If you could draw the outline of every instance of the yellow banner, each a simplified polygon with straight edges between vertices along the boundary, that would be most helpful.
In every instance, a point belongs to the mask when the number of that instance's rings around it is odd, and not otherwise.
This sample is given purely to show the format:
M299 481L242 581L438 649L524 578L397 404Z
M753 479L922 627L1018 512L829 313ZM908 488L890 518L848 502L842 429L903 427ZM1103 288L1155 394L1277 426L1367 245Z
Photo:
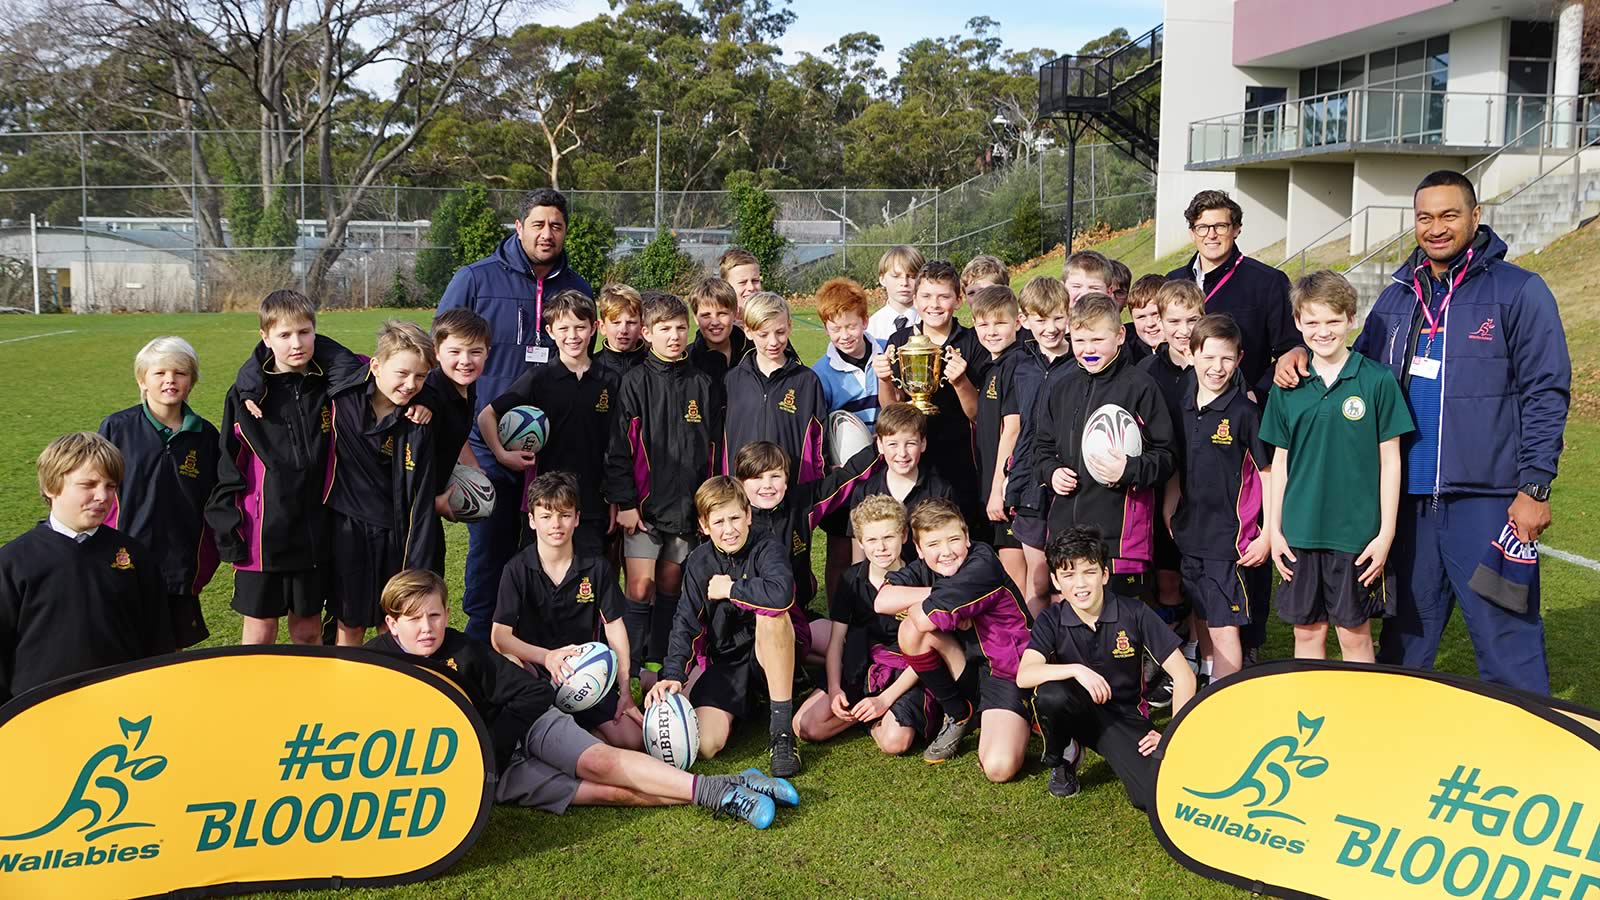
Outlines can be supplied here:
M1205 694L1183 711L1166 732L1151 819L1159 840L1180 863L1201 874L1260 892L1285 897L1384 898L1458 897L1498 900L1600 900L1600 732L1600 714L1564 702L1557 711L1550 700L1462 678L1382 667L1284 661L1253 668Z
M447 867L467 851L488 817L491 758L482 724L460 691L440 675L372 653L277 647L212 649L96 672L24 695L0 710L0 761L5 773L4 801L0 803L0 897L131 897L174 891L401 883L425 878Z

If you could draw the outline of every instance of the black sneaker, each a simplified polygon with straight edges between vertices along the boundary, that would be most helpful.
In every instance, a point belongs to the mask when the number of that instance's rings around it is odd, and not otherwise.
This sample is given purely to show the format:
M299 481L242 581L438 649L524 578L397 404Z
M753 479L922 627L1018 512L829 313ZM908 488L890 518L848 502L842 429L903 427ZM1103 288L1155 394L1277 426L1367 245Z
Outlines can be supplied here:
M948 715L944 715L940 730L928 745L923 754L923 761L930 763L942 763L956 756L963 738L972 725L972 716L969 710L968 716L959 721Z
M1173 698L1173 685L1170 677L1163 672L1162 677L1156 682L1147 686L1145 690L1145 700L1152 709L1164 709L1171 706Z
M1081 789L1075 770L1075 764L1063 763L1052 768L1048 784L1048 791L1053 797L1066 798L1077 795Z
M801 770L801 760L797 750L795 736L790 732L784 731L773 737L769 749L771 764L770 769L774 777L787 778L797 776Z

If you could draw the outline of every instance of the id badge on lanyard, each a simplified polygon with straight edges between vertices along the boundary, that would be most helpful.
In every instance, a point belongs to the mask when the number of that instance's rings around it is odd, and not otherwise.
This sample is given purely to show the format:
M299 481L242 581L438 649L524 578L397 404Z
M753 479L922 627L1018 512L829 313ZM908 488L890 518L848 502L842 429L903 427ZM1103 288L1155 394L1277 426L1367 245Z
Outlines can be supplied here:
M525 363L542 364L549 362L550 351L548 347L542 346L542 307L543 279L537 277L535 291L535 307L534 326L531 336L531 341L525 342L525 332L522 316L522 309L519 300L517 312L518 334L518 343L524 346Z
M1455 291L1463 280L1470 266L1473 253L1469 248L1465 262L1450 285L1441 303L1439 312L1436 317L1422 298L1421 286L1415 270L1413 274L1413 288L1428 326L1428 344L1422 353L1413 355L1409 369L1411 375L1429 380L1439 379L1443 361L1431 358L1431 349L1436 338L1446 319L1448 307Z

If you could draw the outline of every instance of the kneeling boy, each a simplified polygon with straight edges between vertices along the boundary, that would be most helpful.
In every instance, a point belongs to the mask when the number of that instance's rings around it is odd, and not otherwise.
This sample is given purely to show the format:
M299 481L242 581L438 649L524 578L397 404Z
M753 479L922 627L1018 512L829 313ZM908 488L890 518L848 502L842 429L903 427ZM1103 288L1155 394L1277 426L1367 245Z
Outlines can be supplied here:
M799 795L787 781L768 777L753 769L730 776L695 776L639 752L607 746L554 706L551 684L524 671L499 654L448 626L447 587L432 571L413 569L396 574L384 587L381 600L389 631L366 644L367 649L417 662L458 684L488 725L498 770L495 802L538 808L561 815L571 805L652 806L694 804L766 828L774 818L774 800L786 806L798 805Z
M687 692L699 718L700 756L711 759L727 744L734 723L752 713L763 688L771 707L769 729L773 773L783 778L799 773L800 761L791 727L796 656L805 620L795 625L794 580L784 546L768 534L751 534L751 507L739 482L728 476L714 476L699 487L693 496L700 527L711 539L691 552L684 566L683 590L660 677L645 700L646 708L669 694L684 691L692 652L701 671Z
M1043 762L1052 768L1048 791L1061 798L1079 793L1076 769L1085 745L1103 756L1122 782L1134 807L1145 811L1153 801L1157 760L1151 757L1162 739L1148 718L1148 708L1142 698L1144 655L1150 654L1172 678L1174 715L1193 697L1196 682L1176 636L1146 604L1105 591L1111 576L1108 550L1096 528L1078 525L1052 540L1047 552L1053 584L1064 598L1040 614L1017 672L1017 685L1034 690L1034 705L1045 743Z
M572 673L566 663L582 644L602 638L616 656L618 674L628 672L631 653L624 617L626 606L614 567L599 553L584 553L575 548L574 536L580 524L578 480L567 471L546 472L532 481L527 491L528 521L535 541L510 560L502 574L491 637L494 649L522 661L526 668L543 667L558 686ZM614 746L642 749L642 715L635 707L626 674L622 674L599 704L573 715L577 722Z
M952 759L972 721L972 704L957 682L962 673L952 671L941 653L937 633L972 628L987 670L980 679L978 712L982 728L979 744L979 765L991 782L1006 782L1020 770L1029 735L1029 699L1015 681L1018 662L1027 644L1031 618L1021 595L988 544L972 544L961 512L953 501L929 499L911 511L910 524L920 560L888 575L875 603L876 612L892 615L908 613L897 631L901 652L944 709L942 726L922 757L931 764Z

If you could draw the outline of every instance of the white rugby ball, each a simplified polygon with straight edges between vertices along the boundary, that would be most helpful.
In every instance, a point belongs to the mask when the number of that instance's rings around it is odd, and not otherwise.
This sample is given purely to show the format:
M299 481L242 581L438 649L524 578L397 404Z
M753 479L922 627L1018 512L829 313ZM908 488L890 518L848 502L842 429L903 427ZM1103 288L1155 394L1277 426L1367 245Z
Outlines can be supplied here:
M572 671L558 688L556 694L556 705L563 711L570 713L582 712L595 706L609 693L616 679L617 660L613 651L604 642L592 641L580 646L577 653L566 661Z
M669 694L646 710L644 718L644 741L647 752L655 758L687 772L697 759L699 738L697 716L684 693Z
M830 413L825 426L826 445L829 465L842 466L862 450L873 444L873 432L854 414L844 410L838 410Z
M492 515L496 498L493 484L483 472L471 466L456 464L449 480L446 492L446 503L455 521L464 523L480 521Z
M1081 451L1081 467L1100 484L1107 484L1086 461L1092 456L1103 454L1114 449L1131 458L1139 456L1143 450L1141 429L1135 417L1125 409L1115 404L1106 404L1093 411L1085 422Z

